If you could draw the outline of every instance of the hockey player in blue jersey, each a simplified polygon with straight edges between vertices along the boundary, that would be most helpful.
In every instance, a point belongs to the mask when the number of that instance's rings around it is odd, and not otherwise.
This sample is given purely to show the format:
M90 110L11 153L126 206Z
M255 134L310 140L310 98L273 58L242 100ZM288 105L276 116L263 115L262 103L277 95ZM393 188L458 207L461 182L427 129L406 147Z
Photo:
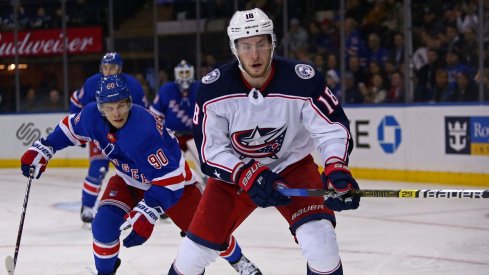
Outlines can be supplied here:
M122 230L132 227L132 231L123 241L123 246L130 247L143 244L151 235L160 213L164 211L182 231L186 231L193 217L201 197L201 191L189 167L183 157L177 141L172 132L165 128L161 120L153 115L145 108L133 104L131 94L123 76L117 75L102 77L96 91L96 102L89 103L79 112L65 117L48 136L37 141L21 157L21 169L24 176L38 178L45 170L49 160L54 156L55 152L70 146L80 145L92 141L116 167L116 174L110 178L101 199L92 224L93 244L93 252L98 275L114 274L121 262L118 256L120 248L119 238ZM231 235L230 240L234 246L222 251L221 256L232 263L237 262L233 265L240 274L262 274L243 254L235 239ZM35 168L31 176L31 167Z
M289 224L289 228L307 261L306 273L310 275L323 274L343 274L335 230L335 216L333 212L358 208L361 198L349 196L348 190L360 188L347 167L352 142L348 120L338 100L330 91L322 74L309 65L292 60L273 56L276 40L273 30L273 23L261 9L235 12L227 29L231 49L237 60L219 67L203 77L197 95L194 118L194 137L200 157L202 171L210 177L200 204L169 272L173 275L182 274L191 275L202 274L207 266L216 259L219 249L228 245L227 239L240 224L258 207L274 206ZM321 197L285 197L277 190L277 186L295 188L334 188L337 194L325 200ZM321 176L310 154L317 149L325 168Z
M122 72L123 61L119 53L115 52L108 52L101 59L99 68L100 72L93 75L87 78L83 86L72 94L70 100L70 113L77 113L85 106L89 103L95 101L95 94L96 86L101 77L116 74L122 74L126 81L131 93L133 103L147 108L146 96L142 87L137 79L130 75ZM99 149L91 142L88 143L89 151L89 166L88 173L83 183L80 215L83 222L89 223L93 220L94 212L94 206L100 190L102 182L108 170L109 162L103 155Z
M166 127L174 131L179 141L181 147L183 151L187 150L186 142L193 138L192 127L192 119L194 110L196 90L197 90L199 82L196 82L194 78L194 67L186 62L186 61L182 59L174 69L174 81L167 82L160 88L158 93L154 99L152 104L149 109L153 113L163 119Z

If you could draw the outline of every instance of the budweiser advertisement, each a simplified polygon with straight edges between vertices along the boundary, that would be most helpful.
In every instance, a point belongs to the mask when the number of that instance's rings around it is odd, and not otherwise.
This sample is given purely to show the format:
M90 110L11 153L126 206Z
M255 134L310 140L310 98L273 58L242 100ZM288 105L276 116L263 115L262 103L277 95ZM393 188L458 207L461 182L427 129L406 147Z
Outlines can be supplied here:
M58 55L63 54L64 48L64 42L62 29L50 29L46 30L42 30L22 31L18 32L17 50L20 56L35 56ZM78 54L100 52L103 50L102 35L102 29L99 27L88 27L84 28L68 28L66 32L67 36L67 52L70 54ZM15 54L14 32L0 32L0 57L13 57Z

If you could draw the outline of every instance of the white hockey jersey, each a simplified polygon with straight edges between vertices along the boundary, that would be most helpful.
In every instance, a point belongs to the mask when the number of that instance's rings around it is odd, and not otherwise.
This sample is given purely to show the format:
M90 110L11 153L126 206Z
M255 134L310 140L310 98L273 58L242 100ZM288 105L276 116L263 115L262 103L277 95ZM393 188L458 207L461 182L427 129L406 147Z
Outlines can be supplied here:
M349 122L338 100L327 87L325 78L310 65L297 63L284 58L274 58L272 68L272 76L259 91L251 88L241 76L237 61L229 63L211 72L202 78L202 84L198 90L193 122L194 126L194 136L200 157L202 171L212 177L231 182L234 169L240 162L247 163L251 158L263 163L277 173L308 155L317 148L324 164L340 161L347 162L352 148L352 141L349 129Z

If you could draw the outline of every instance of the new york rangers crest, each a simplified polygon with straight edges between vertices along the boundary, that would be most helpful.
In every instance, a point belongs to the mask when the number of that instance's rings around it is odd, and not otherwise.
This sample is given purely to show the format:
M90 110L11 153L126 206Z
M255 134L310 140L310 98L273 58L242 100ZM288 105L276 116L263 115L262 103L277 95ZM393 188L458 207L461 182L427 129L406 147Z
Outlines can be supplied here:
M312 66L305 64L297 64L295 67L295 71L298 76L303 79L308 79L312 78L315 74L315 72Z
M215 82L218 78L219 80L220 75L220 71L219 69L215 69L203 77L202 78L202 83L207 84L208 84Z
M240 160L246 157L253 158L268 158L277 159L276 155L281 149L285 136L287 130L286 125L284 125L278 128L260 128L257 126L253 129L246 130L235 132L231 135L231 142L233 147L240 155Z

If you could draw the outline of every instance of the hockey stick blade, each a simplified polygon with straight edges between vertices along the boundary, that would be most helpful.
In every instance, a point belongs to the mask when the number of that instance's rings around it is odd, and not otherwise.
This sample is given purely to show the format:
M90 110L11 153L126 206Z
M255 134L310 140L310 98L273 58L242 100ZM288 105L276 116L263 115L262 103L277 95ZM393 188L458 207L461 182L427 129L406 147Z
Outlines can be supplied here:
M8 275L14 275L15 265L14 260L12 256L7 256L5 260L5 263Z
M449 198L472 199L485 199L489 198L489 190L452 190L448 189L444 190L374 190L363 189L365 190L359 190L354 192L350 191L350 196L386 198L443 198L447 199ZM296 188L298 189L288 188L284 188L282 187L277 190L283 195L291 197L298 196L326 196L335 194L335 190Z

